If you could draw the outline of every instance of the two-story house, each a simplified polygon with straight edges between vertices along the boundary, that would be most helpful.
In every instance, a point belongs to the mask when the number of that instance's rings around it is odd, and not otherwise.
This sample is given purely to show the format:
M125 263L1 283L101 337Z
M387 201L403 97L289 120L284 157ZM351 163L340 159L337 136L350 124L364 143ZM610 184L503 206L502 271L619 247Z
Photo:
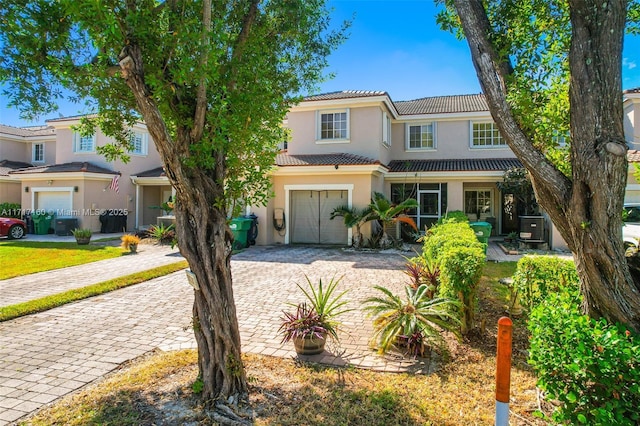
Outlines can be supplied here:
M386 92L370 91L342 91L308 97L290 110L285 125L291 130L291 139L277 159L277 167L273 173L274 196L266 208L257 210L261 225L258 243L290 243L345 244L351 240L351 231L346 229L341 220L330 220L330 212L339 205L363 207L368 204L374 191L381 192L395 202L410 197L417 199L420 206L412 216L421 230L449 211L462 210L473 220L490 221L494 226L494 234L505 234L520 229L514 196L500 192L496 185L507 169L522 166L499 133L482 94L433 97L394 102ZM630 149L629 162L640 161L640 126L635 122L640 116L640 89L624 92L625 130ZM557 231L548 220L544 238L554 247L567 247ZM640 201L640 185L633 179L631 166L626 201Z
M503 198L495 184L508 168L520 166L519 162L503 140L491 118L483 95L465 95L425 98L394 103L386 92L344 91L308 97L289 112L286 124L291 132L291 139L277 159L277 168L273 173L275 195L263 215L267 218L284 218L283 229L268 228L263 243L316 243L345 244L351 236L340 220L329 220L330 212L339 205L363 207L369 204L373 191L382 192L395 202L410 197L417 199L420 206L413 216L420 229L432 224L448 211L463 210L473 219L494 221L500 232L506 232L516 225L502 215Z
M131 130L131 145L130 160L127 164L121 161L109 162L95 149L113 141L99 131L90 136L83 136L73 128L79 124L81 116L47 120L46 126L21 128L0 125L0 202L20 203L24 211L53 212L59 217L77 217L79 226L97 231L101 229L100 215L104 213L119 216L126 215L127 230L131 230L156 223L156 218L162 215L161 204L171 196L172 190L166 178L154 179L153 175L162 175L161 161L144 123L138 123Z

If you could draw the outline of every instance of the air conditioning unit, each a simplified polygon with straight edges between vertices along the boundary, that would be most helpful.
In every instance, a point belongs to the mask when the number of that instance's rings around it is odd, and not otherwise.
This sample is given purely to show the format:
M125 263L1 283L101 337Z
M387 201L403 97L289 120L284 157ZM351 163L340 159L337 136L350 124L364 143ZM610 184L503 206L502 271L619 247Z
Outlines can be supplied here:
M72 230L78 228L78 218L72 217L59 217L55 219L55 225L54 227L56 236L67 236L72 235Z
M520 226L519 239L521 240L533 242L545 242L545 222L544 217L540 216L520 216Z

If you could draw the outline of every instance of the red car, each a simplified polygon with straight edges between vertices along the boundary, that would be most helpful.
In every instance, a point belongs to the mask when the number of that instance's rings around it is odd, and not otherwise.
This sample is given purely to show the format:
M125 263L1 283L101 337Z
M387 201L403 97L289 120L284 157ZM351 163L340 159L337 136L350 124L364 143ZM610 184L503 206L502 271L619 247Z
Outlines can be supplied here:
M14 218L0 218L0 237L6 236L9 239L21 239L26 234L27 230L26 223L22 220Z

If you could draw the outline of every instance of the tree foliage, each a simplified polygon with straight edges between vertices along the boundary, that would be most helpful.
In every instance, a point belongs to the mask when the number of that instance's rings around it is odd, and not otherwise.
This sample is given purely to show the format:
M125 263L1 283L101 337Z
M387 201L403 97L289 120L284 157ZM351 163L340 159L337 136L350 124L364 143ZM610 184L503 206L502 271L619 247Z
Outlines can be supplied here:
M28 118L53 111L65 88L85 103L88 115L77 130L87 135L99 128L118 142L100 149L108 159L126 158L130 149L129 130L133 123L143 119L164 163L165 172L176 193L175 205L176 229L180 249L197 278L200 289L194 292L194 331L199 351L198 361L203 387L202 397L208 401L243 399L247 392L246 378L240 359L240 339L233 297L230 263L232 235L227 225L228 207L232 201L254 205L264 203L270 193L267 173L273 165L278 144L287 136L280 124L300 93L312 89L322 78L327 56L344 37L344 25L332 29L324 0L183 1L127 0L5 0L0 5L0 81L8 85L4 96Z

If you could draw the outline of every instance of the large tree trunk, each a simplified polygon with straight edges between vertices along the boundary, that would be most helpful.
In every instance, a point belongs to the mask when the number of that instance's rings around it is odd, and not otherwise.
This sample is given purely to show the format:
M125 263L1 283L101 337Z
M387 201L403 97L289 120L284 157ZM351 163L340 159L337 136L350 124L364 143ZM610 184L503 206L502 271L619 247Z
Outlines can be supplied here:
M621 215L627 171L626 152L622 120L621 69L622 40L626 13L626 2L619 0L608 2L577 0L570 2L573 33L570 57L571 81L570 91L571 125L572 180L568 179L536 149L519 126L506 100L507 85L505 80L512 71L508 58L500 57L490 42L491 28L481 0L456 0L455 5L470 47L474 64L493 117L510 147L530 173L537 199L542 207L547 212L574 254L584 297L584 311L594 317L603 316L612 321L624 323L640 333L640 285L632 280L624 255L621 232Z
M198 132L179 126L173 139L144 81L141 47L132 44L121 53L120 63L123 77L136 98L137 104L164 163L166 175L176 191L176 204L174 210L176 215L178 244L181 252L188 262L198 281L199 289L194 291L193 326L198 348L199 371L204 385L202 399L211 402L232 397L236 400L246 398L248 394L245 374L241 360L240 338L233 295L230 262L232 236L227 226L223 183L225 175L225 164L223 152L216 152L215 168L211 170L202 170L185 166L182 162L188 157L193 135Z

